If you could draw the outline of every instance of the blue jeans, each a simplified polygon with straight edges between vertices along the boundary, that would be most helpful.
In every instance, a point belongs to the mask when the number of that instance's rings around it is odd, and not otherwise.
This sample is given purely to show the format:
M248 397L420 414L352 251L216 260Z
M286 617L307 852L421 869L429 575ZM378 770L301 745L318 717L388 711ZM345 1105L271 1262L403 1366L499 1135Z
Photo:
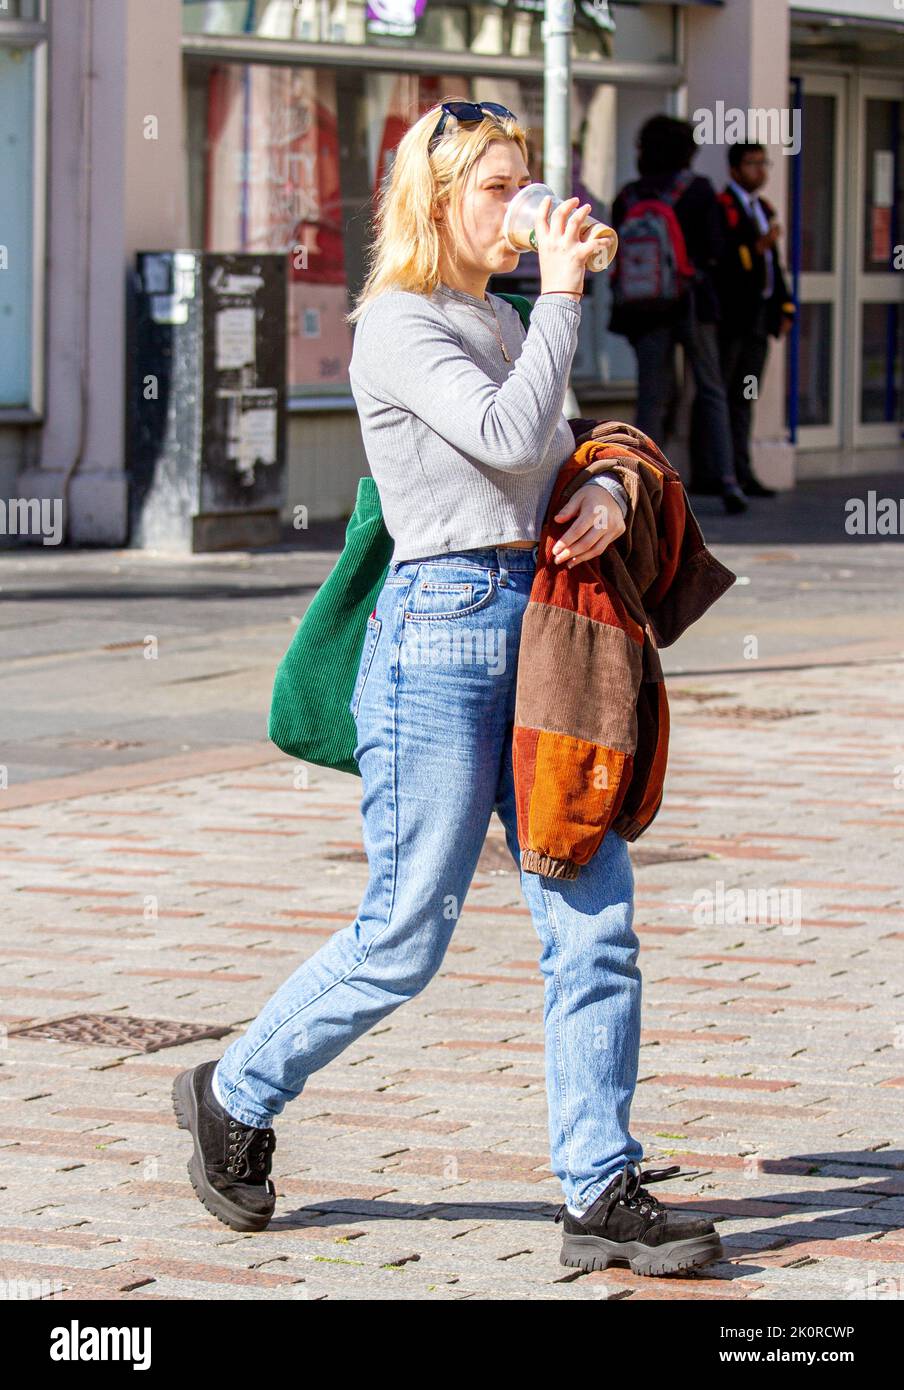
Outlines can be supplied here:
M362 776L363 837L370 873L356 919L333 935L284 982L243 1035L228 1047L214 1072L218 1098L235 1119L265 1128L303 1088L307 1078L397 1007L423 990L440 966L472 880L494 808L505 828L509 850L520 868L511 751L519 636L536 566L537 548L498 547L429 557L391 565L368 625L352 700L358 738L355 754ZM626 842L612 830L574 881L521 872L521 887L541 944L539 963L544 983L545 1064L551 1165L572 1208L587 1207L628 1161L640 1163L643 1153L627 1126L638 1071L642 980L636 961L640 945L633 928L633 873ZM565 669L561 678L581 680L581 671Z

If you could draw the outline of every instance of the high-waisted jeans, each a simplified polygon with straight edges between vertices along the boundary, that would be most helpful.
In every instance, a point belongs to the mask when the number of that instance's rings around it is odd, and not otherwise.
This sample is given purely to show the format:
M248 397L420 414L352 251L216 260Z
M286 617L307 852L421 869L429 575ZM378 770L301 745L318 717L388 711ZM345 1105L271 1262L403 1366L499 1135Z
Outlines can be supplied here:
M392 564L367 629L350 709L355 718L362 787L363 836L370 876L356 918L333 935L284 982L243 1035L228 1047L215 1070L215 1090L226 1110L245 1124L265 1128L303 1088L308 1078L389 1013L424 989L439 968L465 901L494 808L504 826L509 850L520 870L511 750L519 637L536 565L537 548L495 547ZM633 919L633 874L626 841L611 830L573 881L520 871L521 886L540 942L539 964L544 984L545 1067L551 1164L570 1207L586 1208L628 1161L641 1162L642 1146L629 1133L629 1114L638 1071L642 985ZM562 681L581 681L582 671L563 667Z

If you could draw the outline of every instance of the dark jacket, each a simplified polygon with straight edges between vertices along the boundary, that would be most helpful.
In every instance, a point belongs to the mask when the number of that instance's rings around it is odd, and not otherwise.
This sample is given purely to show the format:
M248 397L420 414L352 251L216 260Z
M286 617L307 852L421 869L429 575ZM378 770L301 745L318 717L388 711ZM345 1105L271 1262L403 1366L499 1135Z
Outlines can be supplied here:
M766 255L756 250L756 244L762 234L756 218L750 214L733 189L728 187L717 197L724 228L725 251L716 279L721 305L722 331L730 336L750 333L755 326L767 281ZM773 250L773 292L766 303L766 332L778 337L783 318L796 312L776 246ZM775 218L774 208L766 199L757 195L770 222Z
M693 288L696 313L699 321L706 323L718 322L719 302L714 275L725 253L724 222L714 187L707 178L696 174L674 205L674 212L684 235L688 255L697 272L698 278ZM613 205L612 226L617 231L627 212L627 195L644 198L657 196L672 186L677 174L647 175L631 182L618 194ZM647 327L657 326L680 317L682 310L680 305L665 313L658 312L654 320L628 307L614 306L610 321L610 331L630 337Z

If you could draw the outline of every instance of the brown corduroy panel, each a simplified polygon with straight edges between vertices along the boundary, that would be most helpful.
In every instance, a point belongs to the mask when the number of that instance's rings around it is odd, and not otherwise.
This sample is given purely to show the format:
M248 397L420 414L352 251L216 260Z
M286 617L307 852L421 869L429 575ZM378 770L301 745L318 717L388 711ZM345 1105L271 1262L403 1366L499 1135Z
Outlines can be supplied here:
M532 661L518 664L515 726L564 734L631 754L637 739L635 697L643 666L643 648L627 632L573 611L545 604L529 604L522 621L521 645L527 639L536 655ZM604 678L608 697L604 703L592 697Z

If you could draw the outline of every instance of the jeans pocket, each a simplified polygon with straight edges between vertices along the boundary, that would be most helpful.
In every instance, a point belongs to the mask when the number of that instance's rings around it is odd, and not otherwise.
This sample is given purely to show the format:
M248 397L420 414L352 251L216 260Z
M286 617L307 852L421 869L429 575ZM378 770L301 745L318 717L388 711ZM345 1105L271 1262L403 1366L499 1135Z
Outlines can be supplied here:
M412 586L405 608L404 616L406 621L421 622L444 622L465 617L487 606L496 594L496 576L491 570L476 566L460 567L422 565L419 576Z
M349 704L349 711L356 719L368 674L372 665L383 621L371 614L367 620L367 625L363 647L356 679L351 700Z

